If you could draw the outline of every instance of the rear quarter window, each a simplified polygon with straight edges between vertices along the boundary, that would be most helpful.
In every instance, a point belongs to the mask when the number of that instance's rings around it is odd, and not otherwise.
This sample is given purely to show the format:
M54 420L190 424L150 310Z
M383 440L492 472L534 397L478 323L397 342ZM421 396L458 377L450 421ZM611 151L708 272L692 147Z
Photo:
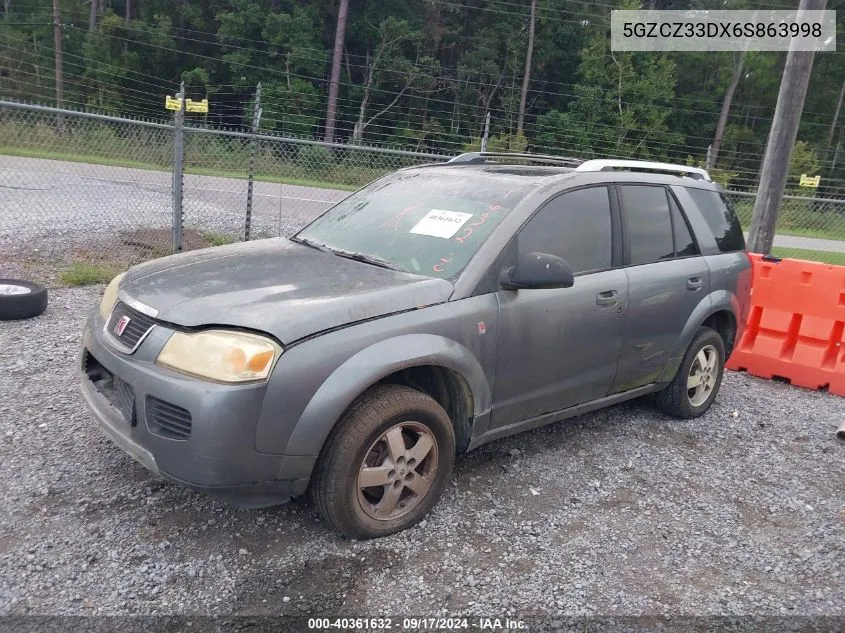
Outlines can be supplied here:
M740 223L727 198L720 192L701 189L687 188L688 193L704 218L714 237L720 252L745 251L745 241Z

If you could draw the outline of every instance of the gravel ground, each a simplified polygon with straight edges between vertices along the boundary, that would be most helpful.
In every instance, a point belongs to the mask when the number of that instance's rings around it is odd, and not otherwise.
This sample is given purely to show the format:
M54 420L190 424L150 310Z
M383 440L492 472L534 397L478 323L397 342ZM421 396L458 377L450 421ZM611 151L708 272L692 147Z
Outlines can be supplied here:
M0 614L214 614L433 615L463 613L493 616L695 614L845 615L841 592L845 582L845 447L833 434L845 417L845 399L729 372L713 410L699 420L680 422L660 416L646 402L633 402L491 444L459 459L450 489L422 526L387 538L365 542L345 541L327 528L305 500L265 510L239 510L155 478L114 446L94 426L77 389L77 357L84 314L95 304L102 287L53 290L48 311L38 319L0 324L0 602Z

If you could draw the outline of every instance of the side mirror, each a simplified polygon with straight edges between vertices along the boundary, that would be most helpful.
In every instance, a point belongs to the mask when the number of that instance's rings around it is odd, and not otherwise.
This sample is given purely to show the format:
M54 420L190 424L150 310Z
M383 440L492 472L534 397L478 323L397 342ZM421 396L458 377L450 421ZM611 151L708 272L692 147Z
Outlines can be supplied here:
M559 257L545 253L532 252L520 255L517 262L516 266L505 270L499 284L506 289L540 289L567 288L574 285L574 273L566 261Z

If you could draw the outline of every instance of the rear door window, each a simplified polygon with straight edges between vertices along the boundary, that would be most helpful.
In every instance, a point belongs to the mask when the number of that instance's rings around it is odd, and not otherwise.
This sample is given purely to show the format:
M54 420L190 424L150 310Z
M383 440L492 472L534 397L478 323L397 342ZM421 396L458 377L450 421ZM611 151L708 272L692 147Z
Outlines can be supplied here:
M696 245L686 220L672 196L669 195L676 255L678 257L685 257L700 254Z
M686 188L688 193L701 213L713 234L718 247L721 252L728 252L741 251L745 249L745 241L741 226L726 197L720 192L702 189Z
M673 258L675 251L669 201L666 189L661 186L637 185L620 185L619 189L623 211L625 216L628 236L630 244L630 262L632 266L652 263Z

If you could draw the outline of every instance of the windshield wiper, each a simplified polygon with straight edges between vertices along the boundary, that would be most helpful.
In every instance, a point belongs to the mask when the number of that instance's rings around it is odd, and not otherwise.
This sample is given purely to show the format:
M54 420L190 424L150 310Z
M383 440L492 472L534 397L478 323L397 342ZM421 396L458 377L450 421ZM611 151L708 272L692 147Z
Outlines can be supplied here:
M358 252L334 249L330 252L342 257L384 268L394 270L389 261L383 259L376 256Z
M323 252L327 252L331 253L335 251L333 251L325 245L314 241L307 238L302 238L294 236L290 238L291 241L305 245Z
M293 237L289 239L294 242L303 244L321 251L334 254L342 257L388 269L395 270L390 264L390 262L376 256L358 252L332 248L324 244L305 238Z

